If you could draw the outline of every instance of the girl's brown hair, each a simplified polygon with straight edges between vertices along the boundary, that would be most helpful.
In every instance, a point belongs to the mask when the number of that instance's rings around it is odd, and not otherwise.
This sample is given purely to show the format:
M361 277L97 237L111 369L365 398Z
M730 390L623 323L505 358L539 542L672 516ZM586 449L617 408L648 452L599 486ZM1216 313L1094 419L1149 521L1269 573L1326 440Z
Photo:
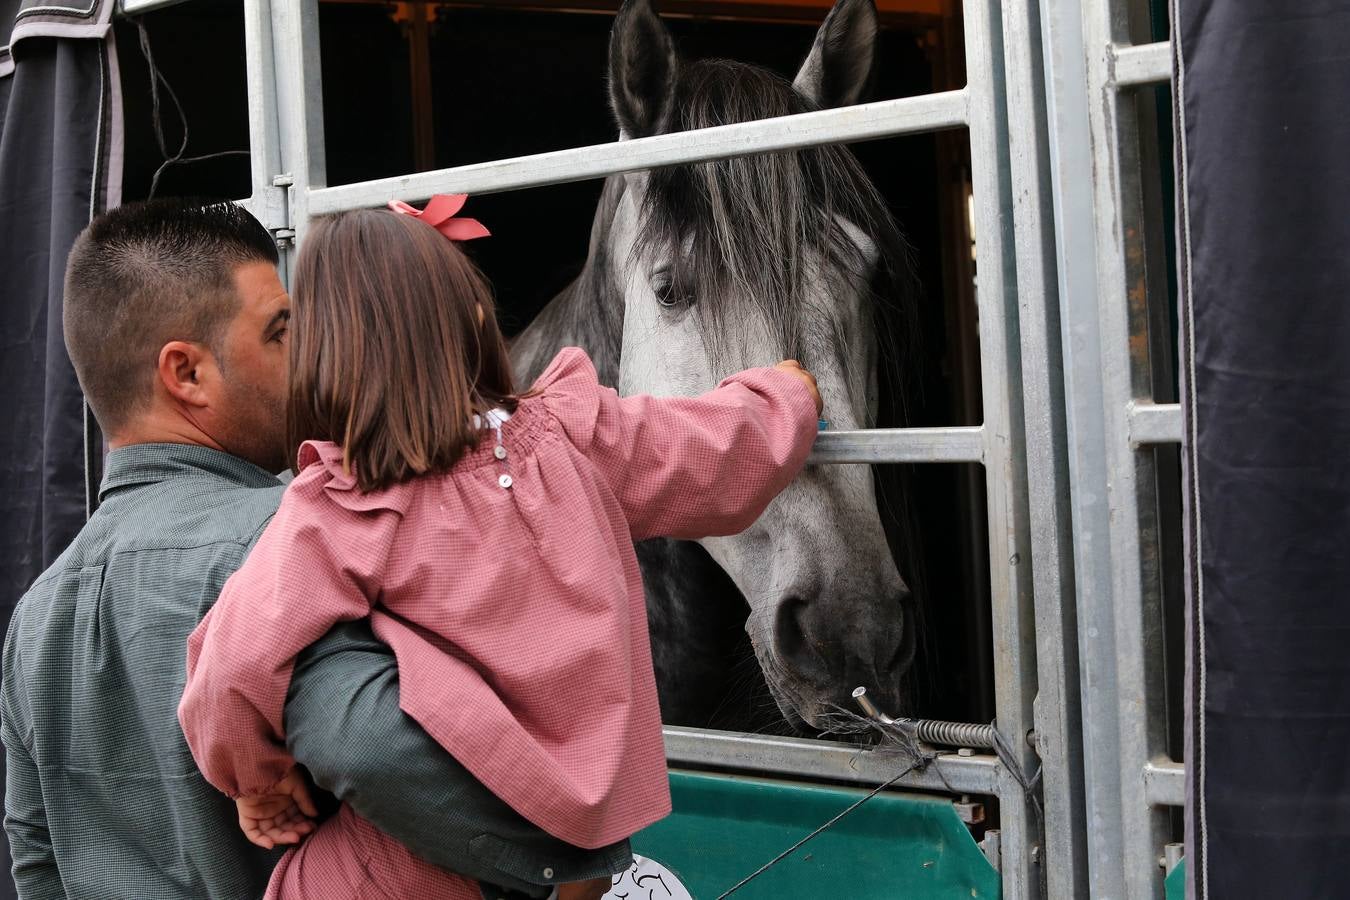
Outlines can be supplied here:
M306 440L332 440L344 449L344 465L363 491L377 490L419 475L448 469L481 438L472 417L494 408L515 409L516 397L506 344L495 321L491 291L482 274L457 246L427 224L390 211L358 210L313 220L302 245L294 277L289 357L288 444L294 448Z

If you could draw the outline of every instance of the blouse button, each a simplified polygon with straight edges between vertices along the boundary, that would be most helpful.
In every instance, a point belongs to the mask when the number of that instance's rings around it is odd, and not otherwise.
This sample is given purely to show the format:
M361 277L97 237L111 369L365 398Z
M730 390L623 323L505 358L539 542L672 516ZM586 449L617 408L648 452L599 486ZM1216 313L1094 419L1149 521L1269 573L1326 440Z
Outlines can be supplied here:
M507 456L507 451L505 447L501 445L497 445L494 450L494 456L499 460L504 460Z
M549 880L554 877L554 872L552 868L545 867L542 873L544 879Z
M498 480L499 485L504 489L508 489L512 486L513 480L509 474L502 474Z

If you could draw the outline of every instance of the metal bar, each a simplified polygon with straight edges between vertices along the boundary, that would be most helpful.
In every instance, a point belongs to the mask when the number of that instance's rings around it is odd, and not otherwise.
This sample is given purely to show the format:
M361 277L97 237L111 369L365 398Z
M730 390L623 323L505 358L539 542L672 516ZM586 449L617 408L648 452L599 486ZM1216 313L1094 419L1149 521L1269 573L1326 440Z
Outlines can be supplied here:
M349 209L381 206L393 197L414 202L442 192L483 194L580 181L659 167L832 143L844 143L959 127L967 122L967 95L965 89L756 121L552 152L350 184L310 192L309 209L314 216Z
M278 118L283 182L288 180L288 220L299 242L309 217L308 200L313 188L324 185L326 177L323 123L323 107L319 49L318 0L272 0L272 21ZM264 0L245 0L246 3L262 3Z
M863 748L840 742L742 734L683 727L668 727L664 729L667 758L671 765L720 768L739 771L823 779L875 786L887 781L910 763L908 757L898 752ZM955 754L942 754L926 770L912 772L896 782L901 787L945 792L997 795L1002 767L997 758L989 755L962 756Z
M1123 844L1118 729L1112 696L1117 677L1110 553L1110 507L1103 487L1107 482L1100 329L1096 306L1099 278L1095 234L1094 158L1088 115L1100 96L1089 90L1084 23L1085 6L1078 0L1043 0L1041 24L1045 65L1052 194L1056 221L1056 258L1070 482L1070 509L1074 532L1074 589L1078 602L1078 627L1088 860L1088 889L1082 896L1122 899L1126 895L1119 855Z
M966 0L963 6L969 99L969 126L978 277L976 287L984 412L985 468L989 539L995 711L998 728L1010 741L1023 772L1033 772L1039 760L1025 738L1033 728L1033 705L1037 690L1035 619L1031 585L1031 546L1027 504L1022 387L1018 332L1019 311L1012 209L1001 8L1000 0ZM1044 896L1044 880L1039 851L1042 840L1029 799L1010 777L1003 779L1000 794L1004 896L1012 900Z
M1110 48L1111 83L1120 88L1163 83L1170 81L1172 68L1170 42L1165 41L1135 46L1113 44Z
M1131 404L1152 398L1148 338L1146 246L1136 103L1117 88L1115 67L1129 33L1128 8L1118 0L1082 5L1077 47L1084 64L1084 106L1072 111L1090 174L1088 180L1064 186L1069 191L1092 185L1087 219L1060 223L1065 230L1083 229L1093 236L1096 283L1076 286L1066 307L1065 348L1076 355L1068 373L1079 389L1070 411L1097 458L1080 460L1082 467L1074 476L1083 516L1075 508L1075 527L1083 526L1079 561L1094 574L1095 585L1079 589L1081 660L1093 659L1094 672L1084 668L1082 705L1087 746L1085 768L1089 788L1089 821L1102 830L1091 861L1091 895L1136 900L1162 900L1164 884L1157 863L1171 834L1167 811L1147 804L1142 777L1124 777L1122 773L1137 773L1166 750L1161 600L1154 454L1131 446ZM1127 76L1135 59L1148 58L1125 53ZM1056 83L1070 79L1068 72L1055 72Z
M120 0L115 9L115 15L122 18L126 18L182 4L190 0Z
M984 458L984 436L982 426L965 427L884 429L874 429L820 432L807 464L877 463L981 463Z
M289 227L286 188L275 184L276 177L282 172L280 126L277 108L277 85L272 26L272 0L250 0L244 3L245 53L251 180L252 186L247 208L270 232Z
M1179 404L1156 404L1144 402L1131 402L1128 409L1129 431L1129 440L1132 446L1180 443L1182 435L1181 411Z
M1180 807L1185 805L1185 768L1183 764L1167 760L1150 762L1145 765L1143 772L1143 789L1146 800L1151 806L1163 806Z
M1025 427L1027 484L1030 525L1038 691L1034 705L1035 745L1043 765L1044 871L1047 898L1087 897L1087 825L1085 812L1076 608L1072 551L1072 520L1068 496L1069 474L1052 199L1040 3L1035 0L1006 0L1002 3L1012 207L1020 313L1018 327Z

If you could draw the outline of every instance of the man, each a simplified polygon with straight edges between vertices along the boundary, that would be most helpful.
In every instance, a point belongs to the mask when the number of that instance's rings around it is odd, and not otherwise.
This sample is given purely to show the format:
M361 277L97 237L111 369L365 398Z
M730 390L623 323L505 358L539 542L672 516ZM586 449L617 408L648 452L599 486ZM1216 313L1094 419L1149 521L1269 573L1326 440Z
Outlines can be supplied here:
M98 510L65 553L38 579L16 609L4 648L0 714L7 767L5 823L21 898L257 898L279 854L248 844L236 823L234 805L199 776L179 728L175 712L184 683L186 639L269 521L284 488L272 474L288 464L283 444L288 298L277 277L275 244L256 219L233 204L157 201L123 207L96 219L76 241L67 266L64 317L66 342L81 385L110 445ZM630 862L626 843L588 854L533 829L484 788L400 711L394 657L360 622L337 628L299 661L286 709L289 747L316 782L425 859L484 882L486 896L545 896L553 883L605 877Z

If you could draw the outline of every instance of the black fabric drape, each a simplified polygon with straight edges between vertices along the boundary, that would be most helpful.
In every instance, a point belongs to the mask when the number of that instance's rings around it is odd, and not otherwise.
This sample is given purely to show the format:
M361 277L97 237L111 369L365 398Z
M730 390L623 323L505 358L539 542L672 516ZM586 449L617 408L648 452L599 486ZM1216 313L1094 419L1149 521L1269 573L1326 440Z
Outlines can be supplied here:
M38 574L58 556L86 519L86 476L96 477L102 447L96 429L87 435L83 401L63 343L61 316L62 283L66 256L76 236L94 214L117 202L120 191L121 129L115 56L108 31L108 3L93 2L67 8L47 2L0 0L0 349L0 564L0 626L7 626L14 605ZM15 896L8 876L0 878L0 900ZM9 871L8 843L0 840L3 871Z
M1175 0L1178 161L1182 167L1181 224L1188 596L1187 856L1188 896L1196 898L1344 897L1350 879L1350 761L1350 468L1350 3L1315 0L1293 4L1271 0Z

